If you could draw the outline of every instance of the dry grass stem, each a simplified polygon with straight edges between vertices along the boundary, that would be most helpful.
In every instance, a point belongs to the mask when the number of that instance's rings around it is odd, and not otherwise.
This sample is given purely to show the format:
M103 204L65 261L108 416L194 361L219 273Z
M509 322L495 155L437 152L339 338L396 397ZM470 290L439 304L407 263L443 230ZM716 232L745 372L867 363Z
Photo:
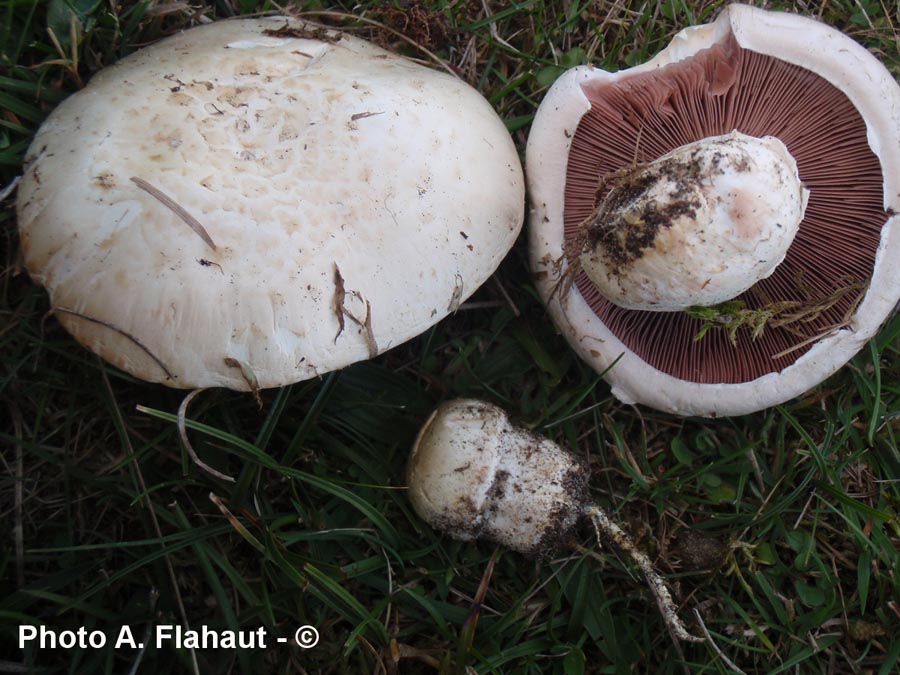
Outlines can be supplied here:
M748 675L724 654L713 639L706 626L698 609L694 609L693 612L695 616L707 642L716 654L726 665L729 668L739 675Z
M134 468L141 490L141 498L149 516L156 535L162 541L163 535L140 465L136 458L135 453L124 418L116 401L115 394L105 370L101 370L101 376L110 399L112 411L122 432L122 437L125 447L124 449ZM168 575L174 591L176 603L178 607L183 626L189 631L190 624L184 604L175 570L169 555L165 554L164 559ZM193 675L200 675L199 665L195 648L188 648ZM166 546L161 543L162 548Z
M459 76L450 64L420 43L378 21L365 17L336 11L318 10L291 12L291 14L300 18L308 16L320 16L339 19L356 21L370 25L388 33L418 49L431 60L451 75L459 79ZM346 27L340 30L348 30Z
M183 399L178 409L177 416L177 425L179 436L192 461L202 470L217 478L230 482L235 482L234 478L216 470L205 463L199 458L189 440L186 429L186 416L187 408L195 397L207 389L200 388L192 391Z
M61 307L53 307L51 313L61 312L106 327L121 335L133 343L149 356L161 369L167 377L167 379L175 381L176 377L154 353L134 336L113 324L109 322L91 317L76 311Z
M152 196L169 209L185 222L213 251L217 251L217 247L203 225L184 208L173 199L157 188L145 180L139 177L133 176L129 179L141 189Z
M13 433L15 438L14 499L14 524L13 529L16 566L16 580L17 588L21 589L25 587L24 556L24 527L23 523L24 485L24 457L23 453L24 433L24 425L20 411L14 402L9 402L10 414L13 424Z
M210 492L209 499L219 510L225 517L238 534L246 541L252 545L255 549L262 553L266 552L265 546L254 536L247 529L234 515L226 505L221 498L214 493Z
M21 176L15 176L11 181L0 190L0 202L5 201L13 192L16 188L21 179Z
M138 653L129 670L128 675L137 675L139 671L140 665L143 660L148 645L151 644L151 640L153 629L153 622L148 622L144 632L142 641ZM157 601L159 597L159 592L156 588L152 588L149 594L148 603L150 607L151 611L155 609Z
M868 282L848 278L833 292L826 296L817 295L798 280L797 288L807 296L805 300L773 301L760 295L761 305L751 309L740 299L729 300L714 306L695 306L684 311L689 315L702 321L694 340L701 340L713 327L726 330L731 344L737 347L737 333L740 328L750 329L751 339L755 340L762 336L766 328L782 328L804 340L771 357L777 359L819 340L849 324L864 295ZM839 322L822 329L812 336L803 333L798 326L813 322L847 296L855 291L855 297Z

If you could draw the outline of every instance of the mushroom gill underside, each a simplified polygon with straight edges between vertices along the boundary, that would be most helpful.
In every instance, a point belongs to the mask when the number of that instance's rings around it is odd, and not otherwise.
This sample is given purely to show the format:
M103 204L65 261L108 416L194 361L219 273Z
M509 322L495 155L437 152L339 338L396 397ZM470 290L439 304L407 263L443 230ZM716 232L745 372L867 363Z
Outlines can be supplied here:
M780 314L757 330L743 326L736 330L709 330L715 310L704 313L685 311L658 312L620 307L603 296L571 256L569 262L575 270L571 281L591 308L627 348L656 369L683 380L701 383L740 383L785 369L811 348L817 339L847 324L869 283L883 226L888 216L883 207L883 178L879 160L868 146L866 123L846 95L814 72L739 46L731 35L695 56L652 71L613 80L593 81L581 86L591 105L572 137L563 207L566 251L578 250L583 227L603 200L605 178L699 140L736 131L755 137L773 136L783 142L794 159L810 199L796 235L783 260L770 275L733 299L731 306L750 316L763 317L778 307Z

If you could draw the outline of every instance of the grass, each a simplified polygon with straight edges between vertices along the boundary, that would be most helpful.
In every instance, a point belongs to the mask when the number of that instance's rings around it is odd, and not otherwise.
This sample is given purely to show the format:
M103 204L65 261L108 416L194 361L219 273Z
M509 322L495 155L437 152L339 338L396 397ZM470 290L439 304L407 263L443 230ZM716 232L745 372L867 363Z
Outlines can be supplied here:
M129 672L514 673L733 673L722 655L746 673L895 673L900 655L900 317L895 316L850 365L805 397L753 415L719 420L682 419L618 403L598 376L580 363L552 328L528 278L522 241L489 282L460 311L420 337L374 360L264 394L262 411L250 395L210 390L190 409L189 435L201 458L238 478L230 485L195 470L179 440L173 418L184 393L138 382L81 349L47 313L47 298L21 268L11 198L0 211L5 254L0 282L0 443L0 672L125 673ZM458 396L482 397L505 406L518 422L559 440L591 465L594 500L615 513L672 584L685 621L697 633L696 608L715 644L673 646L641 579L613 550L598 547L588 526L554 559L539 563L485 545L454 542L429 529L411 512L403 491L403 464L417 428L439 401ZM612 69L638 63L662 48L679 28L709 19L722 2L568 2L526 0L514 3L448 2L393 4L308 5L311 10L337 10L381 22L440 56L486 95L523 150L531 117L547 86L565 67L587 61ZM201 20L275 8L271 2L141 2L0 0L0 167L4 185L18 173L28 141L49 110L102 66L168 33ZM877 0L768 3L818 16L864 42L900 77L897 9ZM139 641L153 625L186 623L193 628L268 630L270 647L256 650L115 649L112 644L125 624ZM19 624L106 631L111 642L101 649L18 650ZM323 18L417 58L423 53L388 31L332 16ZM307 651L273 641L306 623L318 628L322 641Z

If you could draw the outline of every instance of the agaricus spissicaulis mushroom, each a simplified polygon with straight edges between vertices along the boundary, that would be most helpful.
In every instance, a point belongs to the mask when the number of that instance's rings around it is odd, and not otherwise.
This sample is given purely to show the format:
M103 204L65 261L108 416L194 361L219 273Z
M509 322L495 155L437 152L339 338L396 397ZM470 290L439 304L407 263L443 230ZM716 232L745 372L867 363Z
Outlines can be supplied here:
M18 196L18 218L25 263L33 279L47 288L55 316L76 339L108 361L142 379L181 388L222 386L240 390L272 387L312 377L373 356L414 337L456 309L492 273L513 244L524 218L524 183L515 147L501 120L479 93L456 77L421 66L361 40L284 18L223 21L187 30L141 50L95 75L87 87L62 103L42 125L28 153Z
M528 140L526 170L531 203L529 244L532 270L553 319L580 356L607 377L618 399L681 414L712 416L749 413L796 397L834 373L870 339L900 300L900 98L900 88L881 63L853 40L816 20L730 4L712 24L685 29L650 62L614 73L578 66L559 78L540 105Z
M689 634L678 617L668 589L648 558L632 543L624 531L601 509L589 501L587 470L553 441L513 425L504 411L496 405L474 399L458 399L445 403L433 412L420 431L412 449L407 469L407 482L409 499L418 515L430 525L454 538L465 541L480 539L497 543L530 556L544 556L561 547L581 517L588 517L596 529L598 538L609 540L630 557L643 573L673 637L683 640L698 640Z

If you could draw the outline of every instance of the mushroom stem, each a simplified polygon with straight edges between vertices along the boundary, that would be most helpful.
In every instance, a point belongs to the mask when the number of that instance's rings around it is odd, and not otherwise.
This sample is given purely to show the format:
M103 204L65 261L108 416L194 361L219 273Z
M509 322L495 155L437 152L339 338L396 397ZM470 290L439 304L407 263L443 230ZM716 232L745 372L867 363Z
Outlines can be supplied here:
M657 573L648 557L637 548L625 532L598 506L593 505L585 509L585 514L591 519L599 541L607 539L613 542L622 552L626 554L641 571L651 591L665 623L673 637L678 640L693 642L701 642L705 639L690 634L677 614L677 609L663 578Z
M597 191L598 205L582 225L579 264L602 295L619 306L638 310L675 311L698 305L713 305L735 297L772 273L785 256L802 220L807 199L795 162L785 145L774 137L755 138L735 131L684 145L652 162L604 176Z
M591 520L599 541L610 540L638 566L647 582L674 641L703 641L688 632L678 616L670 592L646 555L640 552L627 535L600 507L588 504L588 477L586 469L554 442L513 425L502 408L483 401L461 399L443 403L425 423L414 444L407 469L408 495L415 511L433 527L461 540L481 539L495 542L531 556L542 556L560 546L580 518L585 515Z

